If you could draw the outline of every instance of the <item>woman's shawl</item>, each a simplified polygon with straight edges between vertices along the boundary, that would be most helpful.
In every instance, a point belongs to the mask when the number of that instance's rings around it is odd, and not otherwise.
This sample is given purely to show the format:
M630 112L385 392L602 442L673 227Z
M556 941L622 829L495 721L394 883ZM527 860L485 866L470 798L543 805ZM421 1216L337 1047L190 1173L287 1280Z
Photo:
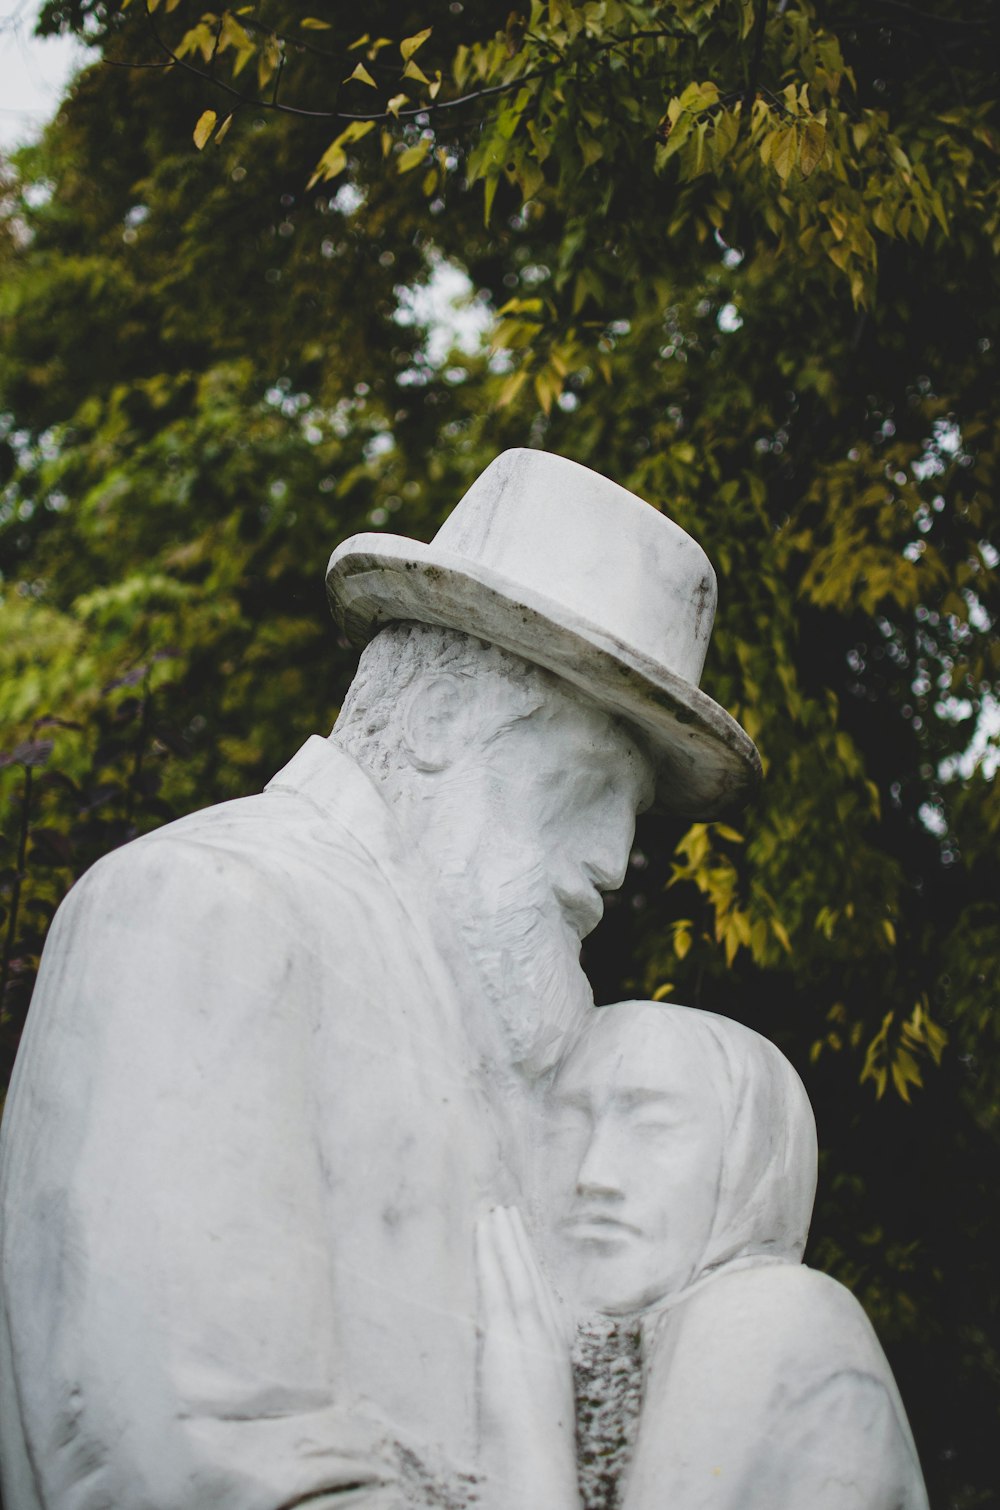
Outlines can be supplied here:
M785 1056L765 1037L735 1021L695 1009L670 1006L672 1032L697 1035L703 1050L715 1060L714 1071L724 1122L724 1148L716 1218L694 1282L733 1263L764 1259L801 1263L809 1227L816 1187L817 1143L813 1113L801 1080Z
M716 1115L721 1123L723 1154L718 1174L716 1212L704 1252L692 1255L691 1277L683 1291L661 1298L657 1305L673 1303L725 1267L772 1262L801 1263L808 1232L816 1186L817 1144L814 1118L807 1094L794 1068L773 1043L746 1026L713 1013L677 1004L631 1001L600 1009L602 1037L617 1031L662 1034L664 1063L669 1065L673 1045L691 1047L704 1066L704 1083L711 1088L712 1103L705 1107L706 1116Z

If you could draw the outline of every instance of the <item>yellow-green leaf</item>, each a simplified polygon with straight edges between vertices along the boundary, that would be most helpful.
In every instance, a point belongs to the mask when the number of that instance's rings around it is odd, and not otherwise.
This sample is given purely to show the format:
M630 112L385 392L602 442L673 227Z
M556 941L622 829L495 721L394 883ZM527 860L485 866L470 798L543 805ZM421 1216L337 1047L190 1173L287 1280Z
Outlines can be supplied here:
M497 401L497 408L507 407L514 400L527 380L529 374L527 369L522 369L509 375L504 383Z
M324 153L307 183L307 188L311 188L321 181L328 181L336 176L346 168L347 164L346 154L336 141Z
M375 120L360 121L356 120L349 123L337 140L343 144L352 144L360 140L370 133L375 127Z
M792 945L788 934L782 922L777 917L772 916L770 920L771 928L775 936L789 955L792 955Z
M216 45L216 33L203 22L199 22L194 27L189 29L175 46L176 57L181 58L196 52L200 52L203 59L206 63L210 62Z
M740 833L731 827L723 823L715 823L714 828L715 834L719 837L734 843L743 843L743 837ZM692 446L692 460L695 453Z
M237 77L256 51L256 44L242 26L229 11L223 17L219 37L220 49L234 48L236 55L233 65L233 78Z
M399 174L405 174L420 165L426 157L430 146L429 142L425 140L421 141L405 149L400 155L397 166Z
M304 29L309 29L320 30L331 29L331 23L321 19L313 17L305 17L300 20L300 26ZM363 40L367 40L367 36Z
M230 113L223 121L219 127L215 135L215 140L217 144L223 141L231 126L233 119L233 113Z
M500 177L494 173L486 178L484 186L484 225L488 227L493 203Z
M389 99L386 106L387 112L398 119L400 109L410 103L409 96L404 93L399 93Z
M533 146L535 155L539 163L544 163L551 151L551 142L539 128L535 121L528 119L525 124Z
M737 141L739 130L739 118L734 112L727 110L722 110L716 118L712 144L714 160L717 166L728 155Z
M262 90L274 75L281 61L282 55L281 47L276 38L268 36L257 60L258 85Z
M577 132L577 138L584 165L588 167L601 159L604 154L604 148L599 139L584 132Z
M783 183L787 182L798 156L798 132L794 126L789 126L774 134L776 138L771 153L771 163Z
M428 86L431 81L418 65L413 60L408 60L403 70L402 77L414 79Z
M362 62L358 62L351 74L346 77L343 82L358 81L374 88L378 87L375 80Z
M923 1085L921 1071L913 1056L906 1049L898 1049L891 1067L892 1078L898 1094L904 1102L909 1103L910 1099L909 1088L911 1084L920 1089Z
M206 109L200 116L193 131L193 139L198 150L203 150L216 126L217 112L211 109Z
M404 61L408 61L413 55L426 41L432 33L432 28L429 27L405 39L400 44L400 51Z
M372 119L367 121L352 121L333 141L323 154L307 184L307 188L313 187L317 182L330 180L340 174L347 166L346 146L359 140L374 129L375 123Z
M532 199L545 182L544 174L541 169L532 158L525 156L517 164L515 175L525 201Z
M537 398L545 414L550 414L553 403L561 391L562 384L557 375L552 371L551 367L546 367L536 375L534 383Z
M949 227L941 196L938 192L931 194L930 203L932 211L945 235L949 235Z
M799 158L799 164L804 177L808 177L820 161L824 153L826 142L826 125L814 117L803 126Z

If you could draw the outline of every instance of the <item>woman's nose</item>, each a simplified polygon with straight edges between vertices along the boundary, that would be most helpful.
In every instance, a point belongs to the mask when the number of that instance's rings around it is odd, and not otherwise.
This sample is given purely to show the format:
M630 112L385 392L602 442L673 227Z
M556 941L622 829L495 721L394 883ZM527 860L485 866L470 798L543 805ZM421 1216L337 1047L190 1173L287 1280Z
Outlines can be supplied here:
M622 1180L619 1142L613 1124L598 1124L594 1126L577 1171L576 1190L578 1195L615 1200L624 1199L624 1193Z

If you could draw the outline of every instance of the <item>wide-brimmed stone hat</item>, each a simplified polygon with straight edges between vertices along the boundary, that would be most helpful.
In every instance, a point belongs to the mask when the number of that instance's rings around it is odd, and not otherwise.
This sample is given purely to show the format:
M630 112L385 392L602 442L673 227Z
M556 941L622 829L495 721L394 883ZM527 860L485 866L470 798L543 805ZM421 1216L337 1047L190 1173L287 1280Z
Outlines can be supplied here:
M553 672L640 730L658 760L657 807L695 818L710 820L744 801L760 778L760 759L752 741L736 721L698 687L718 599L715 574L702 548L676 524L638 497L591 470L562 457L537 450L513 448L494 460L466 493L429 545L384 533L360 534L340 544L331 557L326 581L334 615L351 642L362 646L391 621L413 620L457 629L506 649Z

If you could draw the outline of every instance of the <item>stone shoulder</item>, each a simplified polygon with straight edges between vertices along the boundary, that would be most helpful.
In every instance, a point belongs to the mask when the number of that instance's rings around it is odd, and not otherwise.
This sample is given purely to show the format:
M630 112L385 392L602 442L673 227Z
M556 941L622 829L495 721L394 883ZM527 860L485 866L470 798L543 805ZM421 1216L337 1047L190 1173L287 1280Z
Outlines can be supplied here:
M407 888L332 814L319 811L306 799L285 793L250 796L190 815L119 848L95 863L71 889L56 913L43 958L39 1001L78 995L71 977L84 973L91 982L118 980L130 960L129 979L144 978L143 1000L190 976L197 960L202 983L227 972L248 973L260 989L293 958L301 962L323 955L330 971L354 969L361 948L371 976L415 903Z
M375 877L378 866L359 841L332 815L318 813L306 799L282 793L253 795L218 804L173 821L105 855L80 878L69 894L79 902L98 893L115 903L125 904L151 887L174 894L193 884L206 899L226 895L248 900L251 893L292 894L315 883L317 871L322 871L327 884L334 885L342 875L344 895L349 895L367 870Z
M845 1318L853 1314L864 1315L859 1303L845 1286L829 1275L800 1263L767 1263L719 1273L698 1294L714 1293L715 1304L740 1306L750 1299L757 1308L766 1307L776 1321L782 1313L788 1315L790 1325L800 1321L803 1314L823 1314Z
M845 1286L826 1274L799 1264L770 1264L718 1274L678 1308L678 1320L690 1336L704 1329L715 1339L727 1337L733 1350L752 1349L761 1363L768 1357L779 1371L787 1360L794 1359L797 1372L812 1361L824 1375L845 1369L882 1378L888 1368L874 1331L858 1300Z

